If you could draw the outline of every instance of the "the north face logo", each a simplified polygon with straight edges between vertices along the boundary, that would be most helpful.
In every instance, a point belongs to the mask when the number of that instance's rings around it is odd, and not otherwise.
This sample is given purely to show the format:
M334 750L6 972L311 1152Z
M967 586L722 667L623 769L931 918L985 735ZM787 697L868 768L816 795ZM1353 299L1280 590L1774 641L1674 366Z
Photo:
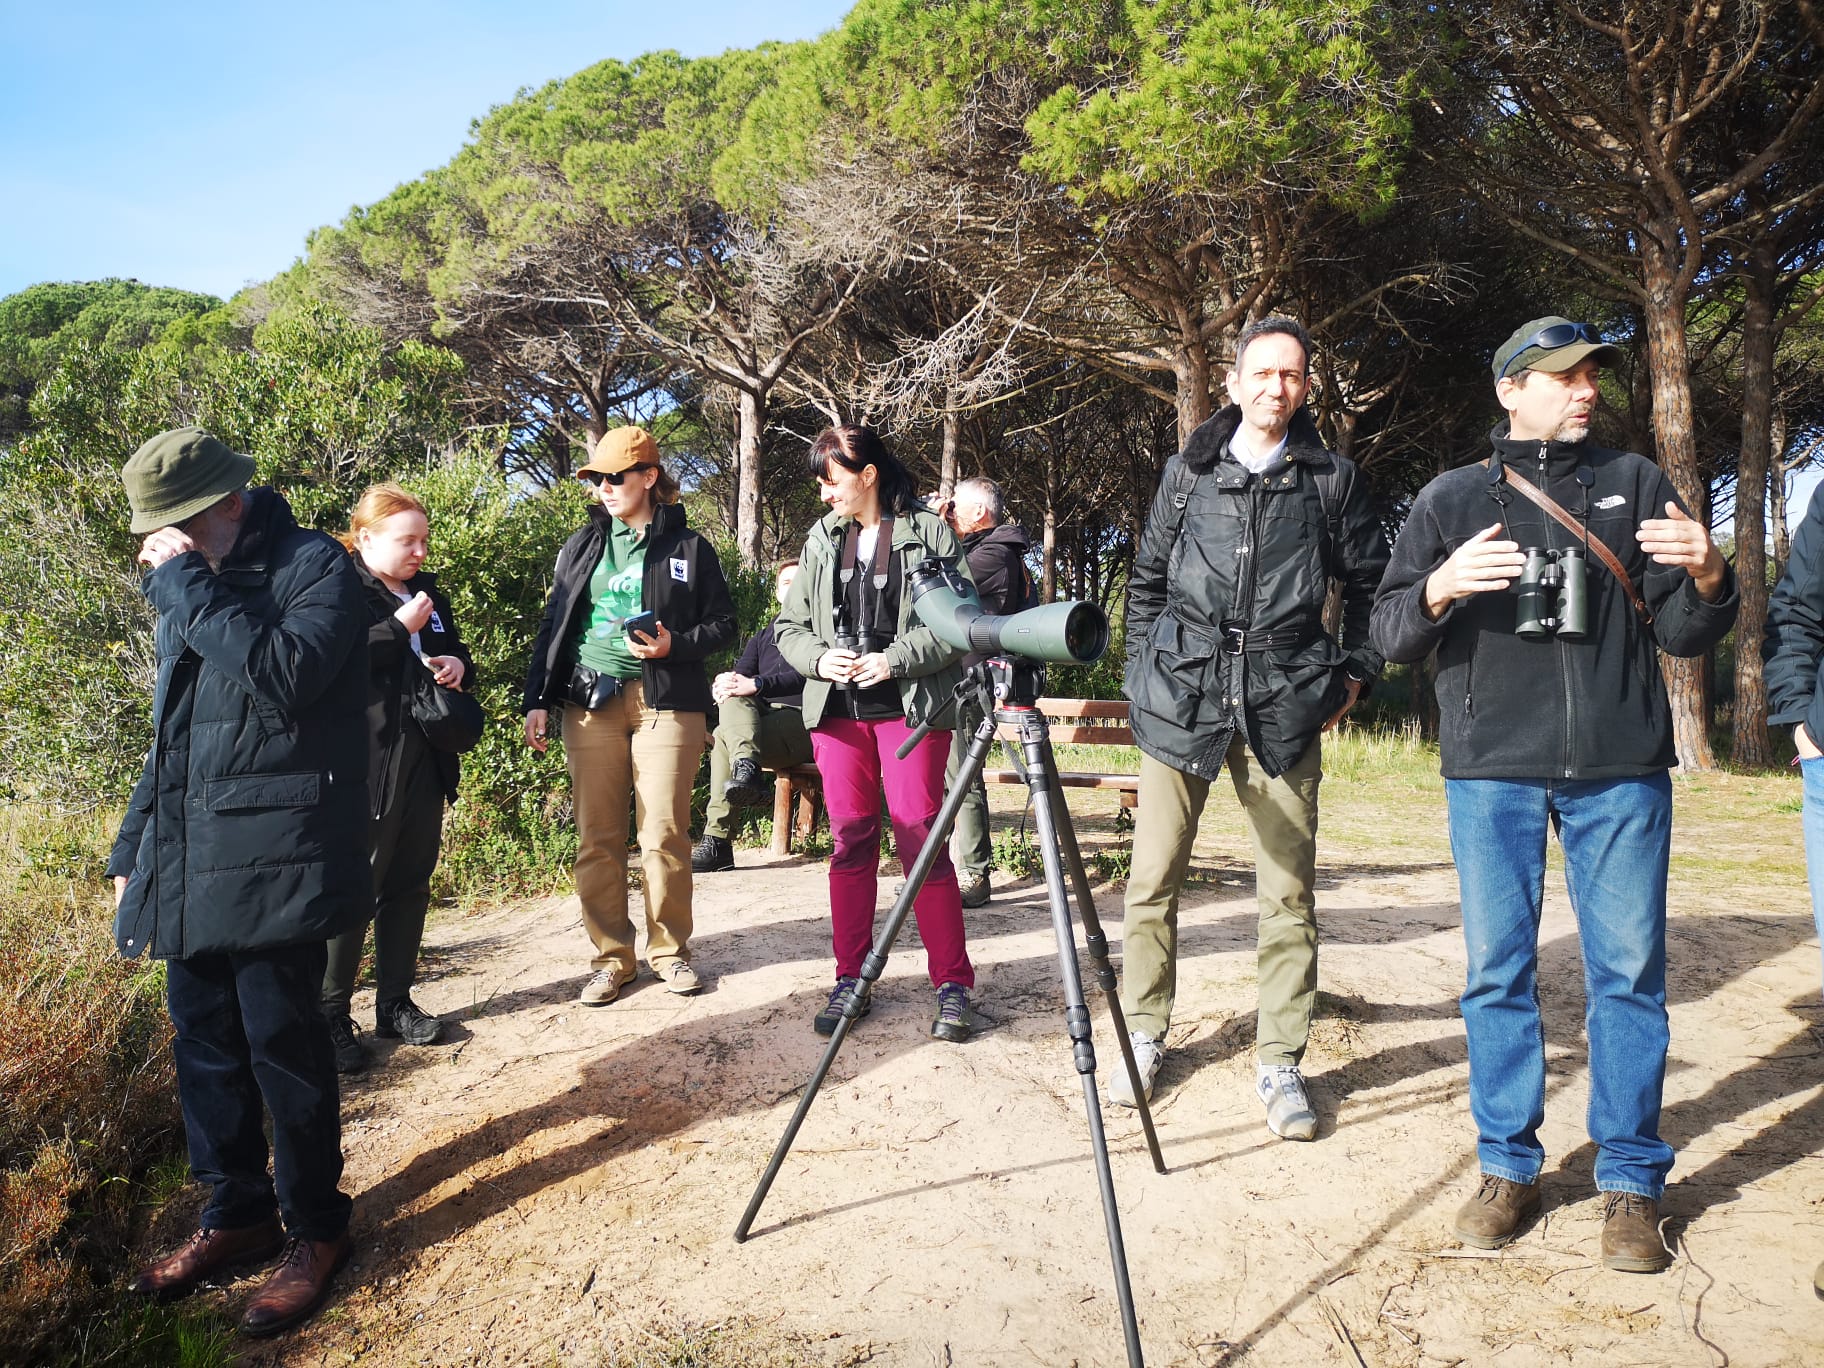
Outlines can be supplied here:
M1626 501L1625 496L1617 494L1598 499L1593 507L1600 510L1604 510L1623 505Z

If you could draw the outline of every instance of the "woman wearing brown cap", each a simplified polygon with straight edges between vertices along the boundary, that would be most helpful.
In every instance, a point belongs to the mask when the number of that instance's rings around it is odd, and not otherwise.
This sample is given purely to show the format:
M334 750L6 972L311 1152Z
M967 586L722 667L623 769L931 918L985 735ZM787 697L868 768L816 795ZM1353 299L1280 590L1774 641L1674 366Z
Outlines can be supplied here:
M560 710L579 846L574 869L583 920L596 950L580 1002L607 1005L635 975L634 933L627 907L628 797L635 799L645 899L648 964L673 993L694 993L701 984L689 961L692 885L688 807L705 740L711 692L704 660L735 637L735 611L714 548L686 524L678 489L648 431L631 425L607 432L577 476L594 486L599 503L558 555L553 586L532 652L522 705L527 743L543 752L552 709Z

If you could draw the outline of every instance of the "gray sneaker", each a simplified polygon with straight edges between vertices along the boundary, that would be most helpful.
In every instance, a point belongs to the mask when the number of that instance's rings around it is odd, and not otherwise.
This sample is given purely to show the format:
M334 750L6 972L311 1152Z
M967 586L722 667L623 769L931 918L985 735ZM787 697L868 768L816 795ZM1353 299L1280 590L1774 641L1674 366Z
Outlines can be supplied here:
M594 973L581 990L578 1001L585 1005L598 1006L611 1004L616 998L622 985L634 977L618 965L610 965Z
M1141 1096L1151 1101L1155 1080L1162 1066L1165 1051L1162 1043L1153 1039L1143 1031L1130 1031L1130 1042L1141 1085ZM1133 1107L1139 1106L1125 1064L1117 1051L1109 1079L1108 1094L1111 1104Z
M1267 1125L1277 1137L1308 1142L1316 1136L1317 1119L1308 1099L1302 1077L1296 1065L1258 1065L1256 1091L1267 1110Z

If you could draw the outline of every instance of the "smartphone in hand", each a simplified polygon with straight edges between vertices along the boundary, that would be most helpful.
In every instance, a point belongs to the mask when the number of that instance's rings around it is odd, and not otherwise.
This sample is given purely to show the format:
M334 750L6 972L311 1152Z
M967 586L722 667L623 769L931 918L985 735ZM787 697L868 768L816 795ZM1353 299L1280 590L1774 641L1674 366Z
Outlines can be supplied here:
M656 614L651 610L645 610L624 619L623 630L627 636L632 637L635 632L641 633L650 638L656 635L655 630L657 626Z

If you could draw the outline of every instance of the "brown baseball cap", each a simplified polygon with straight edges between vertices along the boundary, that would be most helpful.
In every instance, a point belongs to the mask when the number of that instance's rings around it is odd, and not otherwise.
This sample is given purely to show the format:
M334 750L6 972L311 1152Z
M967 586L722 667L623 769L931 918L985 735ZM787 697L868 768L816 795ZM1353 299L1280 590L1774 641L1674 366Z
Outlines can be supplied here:
M579 479L587 473L608 474L622 472L641 465L656 466L661 465L661 454L656 442L648 431L638 426L628 425L609 430L596 442L590 460L575 472Z

